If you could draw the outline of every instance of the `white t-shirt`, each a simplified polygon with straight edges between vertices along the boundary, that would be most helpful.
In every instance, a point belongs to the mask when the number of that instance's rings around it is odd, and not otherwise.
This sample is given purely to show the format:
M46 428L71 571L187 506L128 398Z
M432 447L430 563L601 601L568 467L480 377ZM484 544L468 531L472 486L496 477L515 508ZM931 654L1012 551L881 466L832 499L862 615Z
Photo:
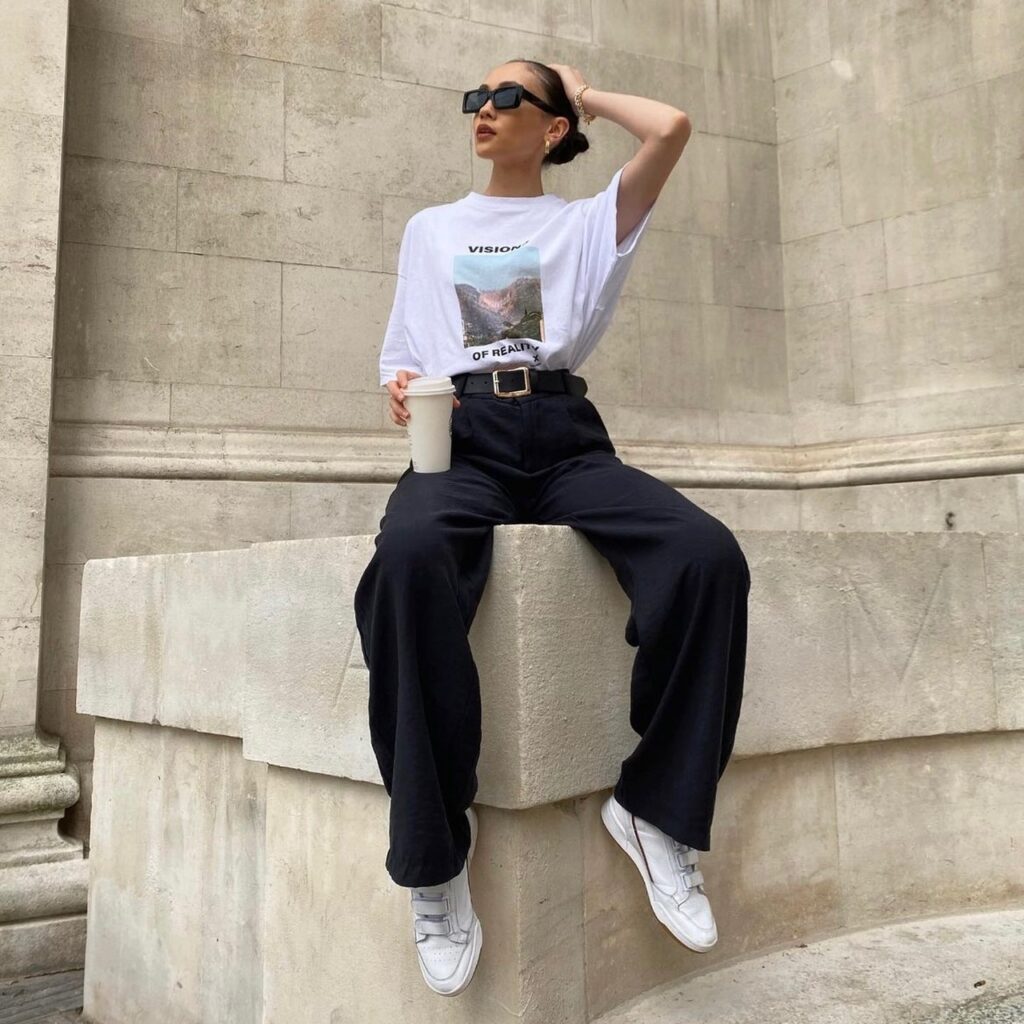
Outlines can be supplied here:
M380 356L380 385L394 379L399 368L429 376L491 371L504 366L526 365L540 369L567 369L574 373L596 346L609 323L640 239L654 209L653 203L621 245L616 245L616 202L621 166L604 190L591 197L569 201L553 194L531 197L492 197L473 191L456 201L419 210L407 221L399 252L396 292Z

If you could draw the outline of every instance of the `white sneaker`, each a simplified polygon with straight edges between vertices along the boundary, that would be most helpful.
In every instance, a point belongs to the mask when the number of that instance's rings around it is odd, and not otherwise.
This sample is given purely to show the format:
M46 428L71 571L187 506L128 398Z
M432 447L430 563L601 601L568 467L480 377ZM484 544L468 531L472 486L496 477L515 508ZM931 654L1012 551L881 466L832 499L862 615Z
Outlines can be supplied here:
M478 962L482 944L482 928L472 906L468 875L469 863L475 849L477 822L476 812L470 807L466 812L470 822L471 842L466 861L460 873L452 879L440 885L412 888L410 899L414 914L413 932L421 972L428 986L437 993L448 996L456 995L469 985Z
M608 832L633 861L643 878L655 916L672 934L676 939L694 951L705 952L714 946L718 938L716 922L703 887L703 874L697 867L699 852L675 840L650 823L632 814L618 802L613 794L602 804L601 817Z

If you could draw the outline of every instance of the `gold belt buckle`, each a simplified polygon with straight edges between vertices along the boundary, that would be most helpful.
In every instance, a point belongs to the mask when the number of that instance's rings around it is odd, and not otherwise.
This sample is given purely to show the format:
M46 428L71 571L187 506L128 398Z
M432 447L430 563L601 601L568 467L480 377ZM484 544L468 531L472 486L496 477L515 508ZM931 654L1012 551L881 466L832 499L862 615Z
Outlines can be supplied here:
M494 394L500 397L512 397L530 394L531 392L529 373L529 367L517 367L509 369L501 369L493 371L492 376ZM510 373L513 372L523 372L523 390L501 391L499 384L498 375L502 373Z

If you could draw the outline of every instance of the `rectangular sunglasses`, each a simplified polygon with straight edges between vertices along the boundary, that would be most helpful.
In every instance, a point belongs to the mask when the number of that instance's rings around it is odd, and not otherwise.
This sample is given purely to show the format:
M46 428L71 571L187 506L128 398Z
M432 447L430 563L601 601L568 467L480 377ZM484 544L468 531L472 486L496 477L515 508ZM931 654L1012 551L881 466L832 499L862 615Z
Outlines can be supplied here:
M519 107L523 98L554 115L559 113L539 97L528 90L520 83L512 85L502 85L492 90L480 88L463 92L462 113L476 113L492 97L495 109L510 109Z

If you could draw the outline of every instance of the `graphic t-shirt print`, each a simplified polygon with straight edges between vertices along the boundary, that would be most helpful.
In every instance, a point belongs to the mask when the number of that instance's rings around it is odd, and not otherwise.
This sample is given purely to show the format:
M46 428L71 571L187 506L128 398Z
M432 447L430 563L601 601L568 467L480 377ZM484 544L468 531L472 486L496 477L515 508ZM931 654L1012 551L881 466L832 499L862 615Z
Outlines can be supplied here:
M470 246L471 253L454 255L453 280L460 304L464 348L471 348L511 338L533 339L541 343L544 339L544 328L539 249L533 245L511 246Z

